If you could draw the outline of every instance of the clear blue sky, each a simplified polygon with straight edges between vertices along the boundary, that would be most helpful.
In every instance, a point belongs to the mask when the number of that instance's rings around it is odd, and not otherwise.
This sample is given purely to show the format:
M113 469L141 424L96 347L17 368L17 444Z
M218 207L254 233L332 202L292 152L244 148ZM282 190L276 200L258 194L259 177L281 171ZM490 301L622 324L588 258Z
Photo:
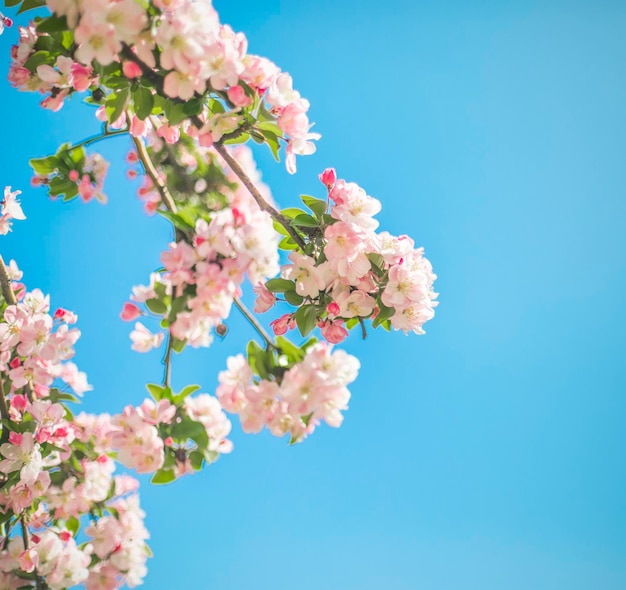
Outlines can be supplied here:
M251 51L267 56L293 75L296 86L311 102L311 117L322 136L317 155L299 160L299 174L292 178L264 152L259 159L277 200L284 206L295 203L298 193L321 192L315 174L330 164L383 202L382 226L392 232L412 234L434 263L441 304L424 337L374 334L364 343L354 334L346 345L364 364L342 428L323 428L295 448L268 435L246 436L234 427L235 452L202 473L167 487L141 489L155 554L146 586L151 589L258 590L620 590L626 587L625 362L626 198L626 6L623 2L479 1L451 2L343 0L240 2L216 1L224 20L248 35ZM0 246L3 257L19 259L28 284L52 293L53 303L77 310L83 334L76 359L95 387L83 405L90 411L116 410L143 399L145 381L160 379L159 354L138 355L129 351L128 328L116 316L132 285L145 280L170 234L164 222L144 217L133 190L124 180L125 139L110 144L105 151L112 161L108 206L52 203L28 185L27 157L51 153L64 139L79 139L97 129L89 111L76 104L55 115L39 110L36 96L19 94L7 86L5 56L1 68L0 94L3 110L0 183L23 189L23 206L28 218ZM235 316L225 341L175 360L174 385L198 382L211 393L228 354L239 352L251 331ZM13 29L0 38L3 55L16 35Z

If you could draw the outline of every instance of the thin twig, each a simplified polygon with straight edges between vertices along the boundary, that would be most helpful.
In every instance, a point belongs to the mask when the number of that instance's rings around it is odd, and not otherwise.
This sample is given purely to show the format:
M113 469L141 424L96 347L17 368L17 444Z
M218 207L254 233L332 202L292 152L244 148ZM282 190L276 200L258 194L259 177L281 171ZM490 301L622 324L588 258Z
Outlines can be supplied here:
M173 337L170 330L168 333L166 350L165 355L163 359L164 371L163 385L166 387L170 387L171 361L171 355L173 347Z
M362 317L359 317L358 320L361 327L362 335L362 339L366 340L367 334L366 327L364 321Z
M8 305L16 305L17 301L11 285L11 280L2 256L0 256L0 283L3 296ZM0 378L0 416L5 423L2 429L2 433L0 437L0 442L5 442L8 440L9 432L6 422L10 420L9 410L4 393L4 383Z
M293 240L301 249L305 249L305 243L295 229L291 225L290 220L269 204L263 197L247 174L237 161L227 150L222 141L239 136L240 130L235 130L234 132L225 136L220 142L216 142L213 147L222 157L248 190L261 209L266 212L275 220L283 226ZM140 67L143 76L147 78L156 88L159 92L163 93L163 78L133 53L128 46L123 45L122 56ZM199 129L203 128L204 122L196 115L188 118ZM172 101L176 103L186 103L182 100L174 98ZM132 138L136 142L136 138Z
M146 146L140 138L133 136L131 136L137 150L138 156L142 163L146 172L159 192L164 203L169 210L173 213L177 213L177 208L168 188L160 177L148 153Z
M218 142L213 147L220 155L244 185L257 203L261 210L266 212L274 219L283 226L293 240L303 251L306 245L300 236L292 226L289 219L275 209L266 201L252 181L238 162L228 151L225 146Z
M252 325L260 336L263 338L268 346L276 349L277 347L270 336L260 324L254 316L241 301L239 298L235 297L234 300L234 304Z
M70 147L69 151L79 148L79 147L91 145L93 143L107 139L114 136L126 134L128 133L128 129L124 129L118 130L110 131L109 132L107 128L103 133L88 138Z
M11 280L8 273L5 263L0 255L0 283L3 296L6 302L10 305L16 305L17 301L11 285Z

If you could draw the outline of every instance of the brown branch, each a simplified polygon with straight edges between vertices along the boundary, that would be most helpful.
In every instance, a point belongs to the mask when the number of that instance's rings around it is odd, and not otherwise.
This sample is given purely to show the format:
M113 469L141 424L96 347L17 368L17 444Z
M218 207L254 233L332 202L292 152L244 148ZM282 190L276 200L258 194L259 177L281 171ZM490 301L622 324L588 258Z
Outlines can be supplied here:
M214 147L245 186L262 210L266 212L276 221L282 225L296 244L303 250L306 245L302 238L292 226L289 219L283 215L266 201L244 170L224 146L223 141L232 138L236 138L242 131L236 130L232 133L227 135L220 141L215 143ZM142 75L149 80L162 95L163 92L163 78L132 52L129 46L124 45L121 55L126 59L138 65L142 72ZM204 126L204 122L196 115L188 118L199 130ZM170 98L174 103L182 104L187 101L176 98ZM138 140L132 137L136 144Z
M155 187L159 192L164 203L169 210L173 213L177 213L177 208L175 203L168 188L160 177L152 161L145 145L141 139L131 135L133 141L137 150L138 156L143 165L145 171L151 179Z
M11 285L11 280L8 274L8 272L2 256L0 256L0 283L2 291L2 294L6 302L10 305L16 305L17 301Z
M223 144L217 142L213 147L220 155L240 180L257 203L260 209L268 214L275 220L283 226L293 240L303 251L306 245L302 238L291 225L290 220L265 201L262 195L236 159L231 155Z
M263 339L269 347L276 349L277 347L269 335L257 320L254 316L242 302L239 298L235 297L233 300L235 305L256 330L257 332Z

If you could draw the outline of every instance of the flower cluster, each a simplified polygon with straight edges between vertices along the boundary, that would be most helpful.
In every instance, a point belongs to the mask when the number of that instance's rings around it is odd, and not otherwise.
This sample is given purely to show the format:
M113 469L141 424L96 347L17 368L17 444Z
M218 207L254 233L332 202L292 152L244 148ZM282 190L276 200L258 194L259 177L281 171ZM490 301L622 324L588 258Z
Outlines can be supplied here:
M304 336L317 325L328 342L339 343L348 335L347 329L366 319L371 319L374 327L380 326L423 334L422 325L434 316L437 295L433 290L434 275L430 262L424 257L422 248L415 249L413 240L407 236L396 237L386 232L375 232L379 224L373 216L381 210L380 202L370 196L357 184L336 179L335 171L329 168L319 177L328 189L328 202L302 197L316 217L299 210L291 210L294 225L302 227L304 237L308 242L303 252L293 251L289 256L290 264L283 265L280 279L274 279L256 287L257 299L255 309L266 312L277 301L272 292L283 293L287 302L299 306L298 311L285 314L271 323L274 333L279 335L298 326Z
M4 198L1 205L0 214L0 235L6 235L11 229L11 220L24 220L25 216L17 199L17 196L21 194L21 191L11 191L11 187L6 186L4 190Z
M211 463L221 454L230 453L233 444L226 438L232 428L217 399L207 394L190 395L198 386L189 386L176 395L166 386L149 385L154 400L146 399L139 407L127 406L121 414L113 416L107 436L112 448L118 451L117 460L140 473L157 473L153 479L157 483L164 483L201 469L205 463Z
M54 111L59 110L70 93L74 91L82 92L97 83L98 79L90 65L75 61L69 56L62 54L52 57L46 57L45 62L40 60L44 57L37 50L36 46L40 38L45 38L49 42L53 40L49 35L39 32L33 24L26 27L19 27L20 38L18 45L13 47L11 55L12 59L9 71L8 78L11 85L20 90L48 94L41 103L42 107Z
M346 410L350 395L347 385L356 379L360 364L356 358L340 350L334 350L326 343L316 343L308 348L304 357L287 368L281 366L265 379L257 380L249 363L241 354L227 360L228 370L219 373L219 385L215 393L225 410L239 415L244 431L256 433L266 426L275 437L290 434L292 443L300 441L313 432L322 420L332 427L339 427L343 419L341 411ZM258 363L254 365L258 372Z
M308 116L309 102L293 89L292 78L267 59L247 53L247 39L220 22L210 0L174 0L143 3L133 0L106 2L99 0L46 0L52 16L20 29L20 44L14 48L9 80L17 89L47 94L41 105L55 111L61 108L65 99L74 92L92 91L91 101L104 106L108 123L115 127L126 124L133 135L143 135L156 123L159 133L171 142L183 132L197 139L202 146L209 146L236 132L268 144L276 155L280 147L279 139L286 143L286 165L290 173L295 172L295 156L312 154L320 135L312 132ZM193 105L181 110L181 103L193 101ZM66 26L71 36L62 35Z
M64 402L77 400L74 396L57 388L57 384L69 385L78 395L90 389L85 375L71 361L80 331L70 326L78 320L74 313L59 307L54 314L49 314L49 298L37 290L29 291L20 283L21 273L13 261L4 270L12 284L3 286L2 319L0 323L0 412L3 424L0 439L0 537L3 541L0 553L0 576L3 586L9 588L47 588L58 590L82 584L89 590L107 590L140 584L146 573L145 563L149 553L144 541L148 538L136 493L138 482L129 476L114 476L113 451L107 438L110 422L107 416L98 417L81 414L75 418ZM85 528L82 542L77 541L81 520L89 514L93 523Z
M228 172L219 187L222 199L221 208L195 220L193 228L189 230L185 240L171 243L161 257L165 273L152 275L150 285L134 287L132 298L136 303L145 303L149 310L167 319L171 335L178 341L194 347L209 346L211 342L211 331L228 317L234 298L241 294L241 285L246 275L253 283L273 275L279 270L277 248L278 238L268 214L261 211L243 187ZM134 350L145 352L160 345L163 339L162 334L152 334L139 321L131 335ZM236 152L253 179L258 176L248 148L240 147ZM124 319L135 320L141 313L138 307L127 304ZM187 219L192 221L197 208L193 206L180 209L179 216L188 213ZM266 198L271 199L269 192L265 192Z
M65 202L79 196L85 202L95 199L103 204L107 202L107 197L103 192L104 182L108 171L109 163L98 153L87 154L83 146L74 147L64 144L55 155L31 160L31 165L37 174L31 180L32 186L47 186L51 198L55 199L62 195Z

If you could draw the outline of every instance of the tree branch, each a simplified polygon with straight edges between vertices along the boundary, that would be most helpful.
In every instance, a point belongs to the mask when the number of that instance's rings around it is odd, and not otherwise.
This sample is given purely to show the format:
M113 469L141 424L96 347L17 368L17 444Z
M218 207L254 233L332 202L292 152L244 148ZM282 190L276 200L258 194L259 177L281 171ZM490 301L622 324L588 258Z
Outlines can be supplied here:
M271 217L283 226L293 240L303 251L306 245L300 236L291 225L290 220L275 209L265 200L257 188L241 166L233 156L228 151L222 143L218 142L213 146L246 188L257 203L261 210L268 213Z
M222 141L239 135L239 129L231 134L227 135L220 141L215 143L213 147L222 157L248 190L261 209L266 212L276 221L282 225L296 244L304 250L306 244L291 224L289 219L283 215L266 201L244 170L233 156L227 150ZM159 92L163 94L163 78L134 54L128 46L124 45L120 55L139 66L143 75L152 83ZM204 122L196 115L188 118L199 129L204 126ZM176 98L172 98L173 103L185 103L186 101ZM138 138L132 138L137 145Z
M160 177L148 153L146 146L140 138L131 135L133 141L136 147L139 159L141 161L145 171L151 179L156 189L158 190L163 202L172 213L177 213L177 208L175 203L168 188Z
M11 285L11 280L8 274L8 272L2 256L0 256L0 283L3 296L6 302L10 305L16 305L17 301Z
M76 149L83 146L87 146L93 143L107 139L114 136L121 135L128 133L128 129L124 129L109 131L105 124L105 129L103 133L89 137L74 145L69 148L69 151Z
M239 310L255 329L259 335L263 338L267 345L272 348L277 349L277 346L269 335L254 316L242 302L239 298L235 297L233 300L235 305Z
M173 337L170 329L168 332L166 351L163 359L164 371L163 385L166 387L170 387L171 361L171 356L173 345Z

